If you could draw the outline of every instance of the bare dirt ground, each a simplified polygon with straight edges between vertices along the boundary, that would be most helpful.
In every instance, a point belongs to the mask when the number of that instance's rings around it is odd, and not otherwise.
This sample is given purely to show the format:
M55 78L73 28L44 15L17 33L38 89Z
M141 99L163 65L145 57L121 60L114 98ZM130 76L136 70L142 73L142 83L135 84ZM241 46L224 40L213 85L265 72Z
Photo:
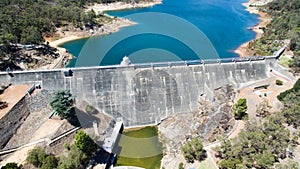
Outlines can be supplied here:
M237 120L238 125L237 126L233 132L227 137L230 139L231 139L238 136L238 134L242 131L240 130L244 129L245 125L245 122L242 120Z
M34 142L38 140L48 138L55 133L58 128L60 127L63 122L62 120L53 120L49 119L44 123L34 132L33 131L32 138L29 142ZM17 151L10 155L2 161L1 160L1 165L3 165L10 162L15 162L19 164L24 164L27 156L28 151L34 148L35 146L36 145L31 145L33 146L26 147L22 149Z
M241 98L246 98L247 100L248 111L247 111L249 115L249 119L255 118L256 116L256 108L259 103L264 99L266 99L272 107L270 110L271 114L277 112L281 109L282 105L278 100L277 97L280 93L288 89L292 88L295 82L294 80L290 80L285 78L278 73L272 72L271 73L271 77L265 80L256 83L248 87L241 89L239 94L238 95L238 99ZM262 89L254 90L254 87L258 86L262 86L260 85L269 85L266 89ZM283 81L283 85L281 86L275 84L276 79Z
M56 156L57 157L59 157L64 153L65 147L64 145L67 143L73 144L74 142L74 137L76 133L75 132L71 134L50 145L51 146L46 146L46 153L48 154L52 154ZM72 129L74 126L71 125L71 124L64 120L63 123L56 132L56 133L52 135L52 139L53 138L57 136L58 136L68 130Z
M102 145L102 143L104 140L106 136L110 136L113 128L114 122L113 118L110 116L96 109L91 110L93 111L88 112L86 111L86 107L90 104L87 102L82 100L78 100L76 104L76 114L79 120L83 130L90 135L90 136L98 145Z
M50 97L50 93L46 91L40 91L35 93L32 97L28 98L27 102L28 102L30 109L30 113L26 119L13 136L9 141L5 147L5 149L13 148L34 142L42 142L38 145L44 145L51 137L60 127L63 122L64 121L48 119L48 115L50 114L51 110L48 105ZM34 147L34 143L33 145L21 149L11 154L7 155L3 157L3 161L0 162L0 166L4 165L9 162L16 162L22 164L25 162L26 156L28 151ZM11 96L11 97L15 97L15 91ZM42 138L45 141L41 141Z
M27 94L27 90L31 87L28 85L12 85L14 86L9 86L4 92L4 93L0 95L0 100L4 101L8 103L8 107L5 108L0 110L0 119L5 116L12 107L23 97Z
M37 145L45 147L47 153L53 154L57 157L64 153L64 147L65 143L73 144L75 132L69 135L56 142L50 146L48 146L50 139L54 138L67 131L75 127L65 120L48 119L48 117L51 112L51 110L48 105L49 101L49 97L50 93L43 91L38 92L34 93L31 103L33 106L33 108L31 104L31 110L33 110L8 143L4 149L8 149L29 143L33 143L32 144L3 157L3 161L0 162L0 167L4 165L9 162L15 162L21 164L25 164L28 151L32 149ZM83 126L83 130L84 130L88 133L100 143L104 140L105 135L112 130L111 123L112 125L112 118L102 113L95 109L89 116L84 112L87 104L86 102L78 101L78 106L76 115L80 116L77 118L85 118L80 120ZM95 130L93 126L93 122L98 121L98 131L99 135L95 137ZM26 166L30 168L30 164Z

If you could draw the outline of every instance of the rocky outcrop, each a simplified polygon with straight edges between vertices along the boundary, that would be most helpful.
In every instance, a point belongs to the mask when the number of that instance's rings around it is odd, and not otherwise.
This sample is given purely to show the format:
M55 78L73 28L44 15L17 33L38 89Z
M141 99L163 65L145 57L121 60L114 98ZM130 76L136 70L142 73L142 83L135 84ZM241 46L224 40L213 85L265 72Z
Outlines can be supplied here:
M214 96L215 96L212 101L211 100L212 105L208 111L208 113L203 115L202 118L206 119L205 124L200 126L199 128L199 132L197 134L201 137L202 137L205 142L211 142L216 141L217 137L219 137L223 135L227 132L233 127L234 123L234 119L232 111L232 106L234 99L235 93L231 85L227 85L225 86L214 90Z
M199 97L199 109L192 112L188 113L177 114L176 116L172 116L164 120L158 127L160 132L162 142L164 142L166 147L166 153L177 153L176 151L180 150L182 144L185 140L195 136L202 138L203 142L206 143L213 142L219 137L229 132L233 127L234 123L234 119L233 114L231 109L235 95L235 93L232 86L227 85L216 89L213 92L213 96L210 100L205 94Z

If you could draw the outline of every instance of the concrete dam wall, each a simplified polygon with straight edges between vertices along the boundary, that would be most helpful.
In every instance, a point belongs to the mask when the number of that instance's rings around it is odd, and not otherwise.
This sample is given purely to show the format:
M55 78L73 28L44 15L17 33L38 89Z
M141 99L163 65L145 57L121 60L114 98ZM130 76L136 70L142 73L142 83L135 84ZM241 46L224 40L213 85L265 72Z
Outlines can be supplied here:
M0 137L1 135L0 144L0 148L2 149L10 139L13 136L17 130L22 124L27 117L29 115L30 111L28 104L28 95L25 95L6 115L0 119Z
M32 84L39 83L43 88L51 91L65 89L69 89L74 96L78 99L83 99L87 101L99 110L104 112L112 116L118 120L123 120L125 126L131 126L157 123L172 114L179 113L188 112L197 108L199 96L205 94L212 100L213 94L213 90L230 83L236 89L240 84L267 78L269 72L276 64L276 60L273 58L255 61L205 64L192 65L164 66L141 66L115 67L117 66L107 67L72 68L73 76L64 76L65 69L30 71L18 71L14 72L10 75L7 73L0 73L0 82L10 82L14 84Z

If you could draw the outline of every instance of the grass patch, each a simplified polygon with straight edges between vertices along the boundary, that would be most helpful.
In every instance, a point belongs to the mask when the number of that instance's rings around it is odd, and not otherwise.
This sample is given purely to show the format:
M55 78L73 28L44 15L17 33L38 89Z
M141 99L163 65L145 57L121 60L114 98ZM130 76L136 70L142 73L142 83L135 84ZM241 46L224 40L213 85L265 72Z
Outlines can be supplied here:
M89 105L88 104L85 108L85 111L89 113L91 113L96 110L95 109L93 106Z
M217 169L211 160L212 159L207 158L207 159L203 161L200 163L200 167L197 169Z
M290 63L292 59L286 56L287 55L282 55L279 59L278 63L283 66L288 68L289 67L289 63Z

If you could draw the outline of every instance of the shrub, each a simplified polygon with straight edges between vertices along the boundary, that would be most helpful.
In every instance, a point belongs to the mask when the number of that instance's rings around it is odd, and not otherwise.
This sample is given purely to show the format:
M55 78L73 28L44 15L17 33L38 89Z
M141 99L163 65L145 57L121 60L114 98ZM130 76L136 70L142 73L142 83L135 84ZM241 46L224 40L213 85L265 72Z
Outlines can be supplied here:
M178 169L184 169L182 161L181 163L179 163Z
M44 149L41 147L35 147L35 148L29 151L26 159L27 162L35 166L36 167L40 168L43 164L44 159L45 161L46 156L45 149Z
M61 156L59 162L58 167L56 168L61 169L69 169L80 168L80 166L83 166L88 160L88 158L82 151L78 150L76 146L71 144L70 149L68 152L68 156Z
M43 162L42 167L41 165L41 169L52 169L56 168L58 164L58 160L52 155L48 155L50 156L47 156Z
M52 155L47 155L44 148L40 147L35 147L35 148L29 151L27 156L26 161L31 164L38 168L45 169L52 169L57 167L58 162L56 158Z
M85 110L87 113L91 113L95 111L95 108L92 106L91 105L87 105L85 109Z
M68 142L64 144L64 148L68 150L70 150L71 147L70 142L69 144Z
M270 86L267 84L262 86L264 87L262 88L266 89Z
M233 159L229 158L231 159L223 160L219 163L219 165L221 169L226 168L224 169L231 168L236 168L238 167L236 166L241 164L241 161L237 159Z
M283 85L283 81L277 79L275 83L277 83L275 84L280 86Z
M245 118L246 116L247 118L247 112L246 114L247 108L247 100L244 98L240 98L233 106L234 115L235 119L240 120Z
M266 117L270 115L270 109L272 108L269 104L268 100L265 98L257 105L256 110L256 116L262 117Z
M206 152L203 148L203 144L202 144L201 140L196 137L193 137L191 141L187 141L186 144L181 147L181 151L182 151L185 158L188 162L192 162L193 164L194 160L203 161L206 157Z
M300 89L300 80L299 78L295 84L292 89L287 90L281 93L277 96L278 100L283 101L284 98L290 93L294 92L298 92Z
M84 153L88 156L92 155L95 151L96 151L97 147L93 140L89 137L89 135L82 131L79 131L75 136L75 144L76 148Z
M8 163L4 166L1 167L1 169L20 169L23 167L19 166L18 165L18 164L13 162L12 163Z

